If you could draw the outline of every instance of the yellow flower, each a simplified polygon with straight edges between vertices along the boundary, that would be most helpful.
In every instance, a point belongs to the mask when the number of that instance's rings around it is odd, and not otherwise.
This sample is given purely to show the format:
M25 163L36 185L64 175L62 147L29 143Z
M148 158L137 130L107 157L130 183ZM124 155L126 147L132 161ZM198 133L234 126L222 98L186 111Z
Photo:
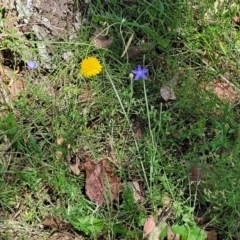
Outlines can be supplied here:
M85 77L90 77L95 76L101 72L103 67L98 59L94 57L88 57L84 59L83 59L81 63L80 64L80 68L81 74Z

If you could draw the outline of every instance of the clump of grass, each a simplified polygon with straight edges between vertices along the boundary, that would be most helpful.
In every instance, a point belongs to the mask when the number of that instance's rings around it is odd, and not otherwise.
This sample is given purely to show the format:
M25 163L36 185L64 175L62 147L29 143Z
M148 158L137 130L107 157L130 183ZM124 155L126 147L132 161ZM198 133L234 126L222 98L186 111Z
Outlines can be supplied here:
M239 148L238 104L233 106L222 102L212 94L201 89L201 82L209 82L221 76L228 77L230 81L238 87L239 63L235 60L239 54L234 47L237 43L238 30L232 25L231 20L237 11L237 7L230 10L223 5L214 11L214 1L208 4L202 2L190 4L186 1L156 1L152 3L145 1L136 4L130 1L128 8L123 8L125 1L118 3L112 1L103 6L100 2L90 8L93 13L92 20L94 24L108 22L109 33L114 39L113 44L107 49L98 49L87 42L89 30L86 26L81 31L81 42L61 43L53 47L58 48L59 54L55 58L56 69L50 73L35 72L25 77L28 84L27 91L13 102L14 110L7 113L0 119L1 163L1 171L0 214L4 222L13 219L36 229L43 220L52 215L59 216L69 222L80 235L93 239L101 237L108 239L126 238L131 239L141 239L144 220L150 215L158 215L159 209L165 209L164 198L171 199L173 216L168 221L172 224L183 225L193 229L197 224L193 219L205 214L211 218L210 224L226 239L239 238L239 227L234 224L239 218L238 170ZM95 160L105 155L110 155L113 147L117 158L121 164L117 164L117 172L124 186L115 202L106 206L97 206L88 199L84 191L84 175L74 176L69 169L70 161L83 149L88 150ZM207 187L199 194L191 189L186 163L208 165L214 168L211 187ZM91 79L80 76L79 62L89 54L98 57L103 65L103 73ZM136 46L143 41L153 43L154 48L135 58L120 58L129 37L133 32L134 36L131 44ZM176 101L164 102L160 95L160 87L169 84L177 73L178 77L173 89L177 97ZM149 70L148 79L135 81L128 75L139 64L146 66ZM142 185L144 198L141 203L135 203L132 192L128 184L133 181L137 181ZM73 57L70 62L62 61L60 51L73 51ZM133 119L139 124L141 132L140 138L136 137ZM54 91L54 97L47 91L46 86L50 86ZM63 144L56 144L59 137L64 139ZM114 142L113 146L109 146L109 138ZM198 209L205 209L202 213L197 213Z

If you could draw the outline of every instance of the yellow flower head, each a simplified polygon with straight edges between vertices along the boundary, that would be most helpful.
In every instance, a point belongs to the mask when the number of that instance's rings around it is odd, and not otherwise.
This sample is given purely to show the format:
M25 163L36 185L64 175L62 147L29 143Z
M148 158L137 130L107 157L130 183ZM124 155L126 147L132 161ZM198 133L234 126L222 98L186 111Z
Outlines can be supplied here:
M94 57L88 57L84 59L83 59L81 63L80 64L80 68L81 74L85 77L90 77L95 76L101 72L103 67L98 59Z

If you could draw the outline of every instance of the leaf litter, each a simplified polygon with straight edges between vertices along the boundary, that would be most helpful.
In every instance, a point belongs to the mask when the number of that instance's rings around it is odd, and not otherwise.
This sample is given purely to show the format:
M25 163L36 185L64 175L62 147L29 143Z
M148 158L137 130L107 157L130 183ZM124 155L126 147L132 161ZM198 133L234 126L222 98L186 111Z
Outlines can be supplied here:
M73 163L69 165L72 172L76 175L80 175L80 172L85 171L86 175L85 184L85 191L90 200L94 202L98 205L102 205L113 201L118 196L119 190L119 186L120 178L115 174L115 170L113 166L111 158L107 157L100 158L97 162L93 161L89 153L86 153L84 157L85 159L83 163L77 155Z
M156 222L153 216L151 214L145 221L143 229L143 238L144 238L152 232L153 232L153 231L156 226Z
M46 218L42 223L42 224L44 227L45 228L56 229L60 231L67 230L70 226L71 225L61 219L60 217L48 217L50 218Z
M112 201L118 196L119 188L119 177L115 175L114 174L113 169L110 163L109 158L105 157L98 160L98 164L96 164L94 170L89 172L89 168L85 168L86 170L86 181L85 188L87 196L94 202L98 205L100 205L111 202Z
M173 77L169 82L168 86L166 85L162 86L160 89L160 94L161 96L166 102L170 100L175 100L177 99L175 94L173 88L177 83L180 73L178 70Z
M112 44L113 40L113 38L108 36L109 26L104 30L103 28L98 26L94 24L92 26L95 30L93 34L89 39L96 47L101 48L106 48Z

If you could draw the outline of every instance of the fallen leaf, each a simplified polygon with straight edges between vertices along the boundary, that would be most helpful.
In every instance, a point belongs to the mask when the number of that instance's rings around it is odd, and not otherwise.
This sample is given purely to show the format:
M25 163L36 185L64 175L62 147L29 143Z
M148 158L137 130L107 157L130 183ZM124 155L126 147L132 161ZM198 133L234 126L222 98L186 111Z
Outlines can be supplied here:
M81 164L79 159L77 158L79 157L76 157L75 162L74 164L70 164L70 168L75 175L79 175L81 171Z
M100 163L95 165L95 169L91 172L88 167L86 168L88 168L86 176L86 182L85 187L87 196L94 202L99 205L101 205L105 203L113 201L117 196L119 189L118 187L119 179L116 175L112 175L113 171L113 170L107 158L103 158L98 161ZM92 164L90 164L91 166L91 171L92 169Z
M94 31L93 36L90 37L89 40L90 41L97 47L100 48L106 48L113 43L113 38L108 36L108 31L109 27L106 28L106 30L103 30L102 28L95 25L92 26L95 28L95 33Z
M148 43L142 43L138 45L134 46L128 48L127 52L127 56L130 58L135 58L149 51L150 51L154 48L154 44L150 42Z
M129 183L131 187L132 187L134 200L137 202L142 200L143 198L139 183L136 181L131 182Z
M114 39L110 38L105 40L103 40L96 38L93 37L92 40L90 37L90 41L92 41L95 46L99 48L106 48L110 45L112 44L113 40Z
M15 79L17 80L11 80L8 86L8 88L10 92L12 98L16 98L19 94L21 91L25 91L26 89L26 83L20 79Z
M239 100L240 98L240 94L236 87L234 85L227 81L222 79L215 79L211 82L202 84L203 89L204 89L207 91L212 91L221 101L228 102L232 104L233 104Z
M171 226L167 226L167 240L180 240L180 235L178 234L173 233L170 227Z
M104 202L104 193L101 177L101 168L98 164L96 168L86 179L86 182L85 187L87 196L93 201L99 205L102 205Z
M86 170L87 174L91 174L96 168L96 166L97 164L90 160L87 160L83 165L83 170Z
M55 229L53 228L60 230L66 230L69 226L69 224L61 219L60 218L56 218L50 217L52 218L48 218L46 219L42 222L43 226L48 228Z
M155 229L156 225L156 223L154 218L151 214L146 220L144 224L143 231L143 238L144 238L148 235Z
M160 90L160 94L162 98L166 101L172 100L176 100L176 97L173 91L170 87L166 86L162 86Z
M240 25L240 16L236 15L235 15L232 20L233 20L234 23L238 25Z
M217 237L216 230L214 229L210 231L205 231L207 234L207 238L204 240L217 240Z

